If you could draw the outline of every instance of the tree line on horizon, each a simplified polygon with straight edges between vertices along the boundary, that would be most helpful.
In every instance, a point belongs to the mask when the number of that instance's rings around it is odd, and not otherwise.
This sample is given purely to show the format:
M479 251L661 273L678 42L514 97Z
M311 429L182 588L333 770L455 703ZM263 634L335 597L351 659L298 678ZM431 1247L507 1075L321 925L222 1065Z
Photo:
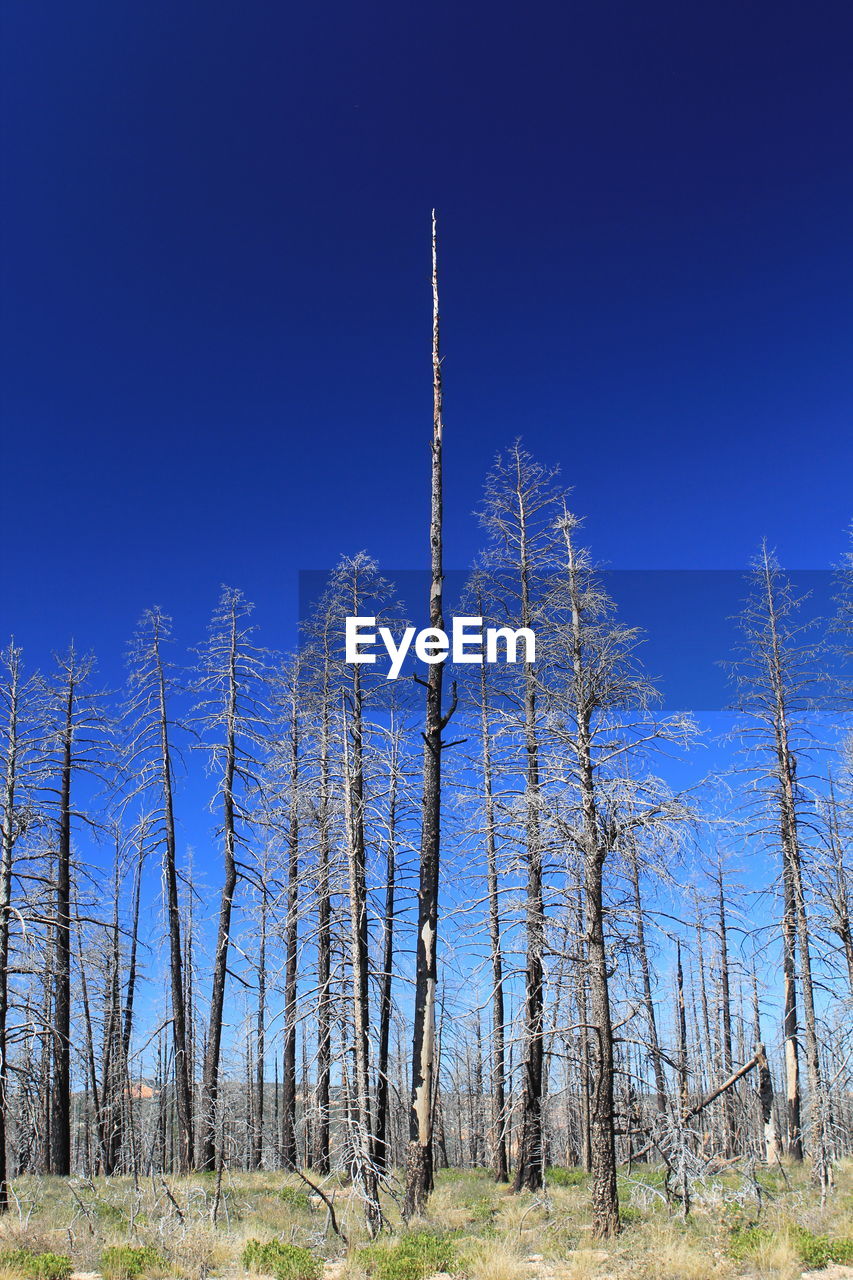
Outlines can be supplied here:
M642 663L641 634L620 618L603 585L560 477L515 443L494 462L479 506L486 542L465 590L467 612L537 633L536 665L466 667L464 681L437 662L409 681L386 681L382 669L342 661L343 619L350 614L400 621L395 591L366 552L342 558L304 624L299 649L283 657L261 646L242 592L224 587L206 638L187 665L176 660L171 618L158 607L145 611L130 645L125 689L99 691L94 658L68 649L48 673L30 672L14 642L3 651L0 706L0 1212L8 1209L16 1177L290 1168L321 1189L326 1176L345 1172L361 1200L371 1235L383 1228L382 1193L397 1194L408 1217L423 1213L437 1166L486 1166L517 1190L540 1190L557 1164L589 1170L594 1232L604 1238L619 1230L618 1167L662 1164L666 1198L688 1213L692 1186L712 1168L808 1160L824 1196L831 1192L833 1163L853 1150L852 973L849 854L853 799L849 682L843 680L853 632L853 554L838 569L837 612L822 626L808 624L794 587L765 544L754 561L732 669L736 769L698 770L702 731L689 715L666 714ZM434 252L429 621L443 628L442 387ZM182 840L184 756L204 758L218 879L214 896ZM734 861L745 851L763 852L764 883L744 883ZM678 788L668 780L672 758L689 761L691 784Z

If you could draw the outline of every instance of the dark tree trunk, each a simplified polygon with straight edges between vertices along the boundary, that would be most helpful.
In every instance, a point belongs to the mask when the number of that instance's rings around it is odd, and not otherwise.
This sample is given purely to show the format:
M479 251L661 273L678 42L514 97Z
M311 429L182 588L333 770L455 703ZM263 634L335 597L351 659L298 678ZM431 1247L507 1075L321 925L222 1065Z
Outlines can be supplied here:
M343 725L350 920L350 955L353 990L353 1015L355 1096L354 1101L354 1147L352 1167L354 1185L364 1208L366 1226L371 1239L381 1230L382 1221L376 1172L372 1157L369 1082L369 971L364 796L362 699L360 667L356 665L354 669L349 722Z
M543 884L539 810L540 797L539 760L536 702L536 683L532 666L527 664L524 677L524 726L526 769L525 798L525 830L527 873L526 911L527 953L526 963L524 1037L526 1059L524 1065L522 1097L522 1133L514 1185L515 1192L524 1189L535 1190L543 1186L544 1162L542 1120L544 1069L544 978L543 974L544 922ZM518 483L518 516L520 531L520 572L521 624L523 628L530 628L531 615L527 521L519 462Z
M636 853L632 848L628 861L634 899L638 954L641 972L643 991L643 998L649 1035L649 1046L655 1083L656 1108L660 1115L665 1115L667 1108L666 1086L660 1049L655 1008L651 983L651 972L645 933L645 919L642 901Z
M296 1048L298 929L299 828L298 794L299 774L299 733L298 710L299 683L298 672L294 668L291 695L289 733L289 812L287 874L287 908L285 938L284 1029L282 1075L282 1159L285 1169L296 1169L298 1162L296 1123Z
M614 1096L614 1050L604 929L603 878L608 845L599 819L593 758L592 709L590 686L584 662L582 603L569 523L564 528L568 558L572 628L571 637L577 765L582 811L583 873L590 1030L589 1044L591 1063L590 1136L592 1214L593 1236L606 1239L620 1230L616 1172Z
M491 1143L493 1172L497 1182L505 1183L510 1179L506 1137L505 1058L505 1018L503 960L501 945L501 925L497 863L496 830L488 683L485 662L480 666L481 696L482 764L485 815L485 835L489 913L489 933L492 968ZM482 615L482 603L478 600L478 607Z
M237 882L234 784L236 763L237 696L237 623L236 602L230 602L230 634L226 721L225 760L223 783L224 880L222 889L213 974L208 1032L204 1058L200 1101L202 1129L198 1164L201 1170L210 1171L216 1170L216 1130L219 1072L224 1004L226 985L232 909Z
M326 653L324 660L324 686L323 691L320 770L319 827L318 928L317 938L318 1016L316 1114L314 1165L321 1174L329 1173L330 1166L330 1090L331 1068L331 921L329 807L330 792L328 658Z
M386 891L383 924L383 952L380 991L380 1017L376 1093L376 1117L373 1150L374 1161L380 1173L386 1171L389 1163L388 1118L390 1084L388 1076L392 1003L396 869L398 761L398 747L394 725L392 721L391 758L389 768L388 846L386 856Z
M728 934L725 904L723 871L721 861L717 867L718 919L720 950L720 989L722 1036L722 1066L724 1079L729 1079L733 1070L733 1042L728 951ZM728 1089L723 1096L724 1152L727 1157L733 1155L735 1142L734 1093Z
M187 1049L187 1027L176 853L171 754L168 729L165 676L160 647L159 627L155 625L153 648L157 671L158 691L158 712L160 736L160 768L164 821L163 866L169 934L169 960L172 1015L173 1065L175 1084L175 1098L178 1135L178 1169L184 1175L191 1170L193 1162L193 1114L189 1059Z
M71 1171L70 1051L71 985L71 796L73 733L76 686L73 654L68 664L59 794L58 838L54 943L53 1060L50 1110L50 1173L67 1178Z
M267 893L265 879L261 886L261 899L259 917L258 989L256 1019L256 1074L251 1153L251 1168L260 1169L263 1163L265 1102L265 1068L266 979Z
M407 1185L404 1209L406 1217L423 1214L433 1183L433 1127L432 1106L434 1087L435 1019L439 885L442 733L449 717L442 714L443 662L431 663L428 672L424 740L422 823L418 901L418 924L412 1062L411 1104L407 1161ZM429 611L431 628L443 630L442 457L443 435L441 361L439 347L439 317L435 217L433 213L432 239L433 335L432 348L434 403L431 461L431 505L430 530L431 576Z
M8 1008L8 979L13 853L16 833L14 817L18 776L20 675L20 651L10 646L7 655L9 678L6 692L7 710L5 757L6 766L3 782L2 825L0 832L0 1215L9 1210L7 1142L8 1104L7 1024Z

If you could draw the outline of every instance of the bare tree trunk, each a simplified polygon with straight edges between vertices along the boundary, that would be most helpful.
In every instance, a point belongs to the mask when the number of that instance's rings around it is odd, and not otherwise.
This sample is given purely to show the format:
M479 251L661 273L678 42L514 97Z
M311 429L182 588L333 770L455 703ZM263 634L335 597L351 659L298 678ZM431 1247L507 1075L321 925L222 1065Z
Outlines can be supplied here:
M133 1025L133 1017L137 977L137 960L141 903L141 881L143 864L146 854L146 843L148 831L147 821L142 821L138 833L137 859L135 863L131 915L130 951L128 961L128 973L123 1015L122 1032L122 1049L126 1072L129 1076L129 1062Z
M200 1104L202 1129L198 1163L201 1170L212 1171L216 1170L216 1121L222 1029L233 901L237 883L234 783L236 760L237 688L237 606L233 596L229 602L229 654L227 700L225 716L225 758L223 784L224 875L213 969L212 989L208 1029L203 1066Z
M753 970L753 1010L754 1030L759 1076L758 1097L761 1115L764 1143L765 1161L768 1166L778 1164L780 1157L780 1145L774 1105L774 1092L771 1073L762 1039L757 977Z
M544 914L539 805L540 789L535 675L531 664L526 664L524 678L524 730L526 769L525 790L525 830L527 877L525 917L527 940L524 1031L525 1057L522 1096L522 1134L514 1182L514 1191L539 1189L543 1185L544 1165L542 1122L544 1051L544 980L543 976ZM521 627L531 627L530 572L527 532L527 518L521 472L520 454L516 450L520 570Z
M633 847L628 858L629 869L634 899L636 932L643 991L643 1000L648 1028L650 1053L655 1083L657 1112L665 1116L667 1108L667 1094L659 1041L655 1008L652 991L649 959L645 933L645 920L642 901L636 851Z
M718 861L716 881L718 892L718 920L720 951L720 989L722 1036L722 1066L724 1079L730 1078L733 1068L732 1029L727 926L722 862ZM733 1105L735 1096L732 1091L727 1091L723 1096L724 1154L730 1157L734 1152L735 1130Z
M328 650L324 656L320 760L320 785L318 829L319 853L317 959L318 987L318 1036L317 1049L316 1128L314 1163L320 1174L328 1173L330 1166L330 1090L331 1068L331 922L329 810L329 693Z
M88 1072L86 1083L91 1090L95 1122L95 1130L98 1142L98 1169L105 1173L108 1160L107 1151L107 1135L102 1106L100 1089L97 1076L97 1071L86 968L82 953L82 941L78 925L78 942L80 966L82 1003L86 1036L86 1060ZM88 1096L87 1098L87 1117L88 1115ZM89 1157L91 1169L91 1151Z
M289 816L287 870L287 909L285 935L284 1033L282 1072L282 1159L285 1169L295 1169L298 1162L296 1126L296 1048L298 925L299 831L298 785L299 781L299 733L298 710L299 684L298 669L294 667L290 692L289 749Z
M124 1074L121 1067L122 1017L120 987L121 979L121 957L119 923L120 875L119 857L120 853L119 836L117 831L116 836L113 919L111 929L111 950L107 975L102 1060L101 1094L106 1136L104 1173L110 1175L116 1171L121 1152L122 1136Z
M483 792L485 807L485 837L489 910L489 930L492 972L492 1051L491 1092L492 1096L491 1125L492 1166L496 1182L508 1182L509 1176L506 1136L505 1061L505 1015L503 961L501 946L501 924L497 864L496 831L488 683L485 662L480 669ZM478 607L482 615L482 602L478 600Z
M71 932L70 909L71 881L71 792L74 713L77 683L75 658L72 650L66 665L65 710L61 749L61 766L59 792L58 836L54 936L53 1057L50 1111L50 1171L55 1175L69 1177L71 1169L70 1058L71 980Z
M828 894L830 910L830 928L840 941L845 955L850 992L853 996L853 943L848 896L848 872L845 865L844 846L841 836L834 782L830 776L829 787L828 826L832 865L830 873L831 882Z
M678 1115L682 1124L686 1121L689 1111L688 1052L686 1015L681 944L677 941L676 954L676 1016L677 1038Z
M353 991L353 1018L355 1073L355 1094L352 1171L355 1189L363 1201L366 1227L372 1239L382 1227L376 1170L372 1159L369 1084L369 971L364 803L362 706L360 668L356 665L354 669L350 724L343 727L350 919L350 951ZM350 764L349 742L352 738L352 764Z
M596 1238L608 1238L620 1230L616 1172L614 1093L614 1051L604 930L603 875L608 846L598 815L591 724L592 704L584 664L582 607L578 571L571 534L574 525L568 515L562 523L568 557L571 623L573 678L577 763L582 813L584 897L591 1028L592 1086L590 1130L593 1233Z
M259 916L258 989L256 1019L256 1072L251 1157L251 1168L261 1169L263 1161L265 1102L265 1071L266 975L267 896L266 881L266 867L262 867L261 897Z
M786 697L778 623L777 601L773 567L765 545L761 567L763 605L766 616L766 660L779 789L778 801L783 870L784 911L782 923L787 1122L787 1153L794 1161L803 1159L796 979L797 904L796 900L795 865L799 857L794 779L796 764L790 745Z
M168 727L165 674L161 649L160 618L155 614L152 645L157 681L159 738L159 768L163 802L164 828L163 851L163 877L165 882L169 937L169 960L172 1014L173 1065L175 1081L175 1098L178 1133L178 1163L181 1174L189 1173L193 1163L193 1111L187 1043L187 1026L177 869L171 752Z
M428 672L424 740L423 790L414 1020L412 1050L412 1082L405 1213L407 1217L423 1214L433 1183L433 1128L432 1105L434 1085L435 1007L437 972L436 946L438 929L442 734L453 709L442 715L443 662L433 662ZM442 462L442 385L439 346L439 318L435 216L433 212L432 233L433 340L432 344L434 401L431 476L430 548L431 552L430 626L434 629L443 629Z
M590 1172L592 1168L591 1124L591 1096L588 1005L588 963L586 955L585 936L579 929L578 942L583 951L576 978L576 997L580 1030L578 1044L579 1055L578 1068L578 1079L580 1090L580 1146L581 1165L585 1171ZM580 911L579 923L582 927L583 917Z
M51 1166L51 1144L50 1129L51 1117L50 1094L51 1081L53 984L52 975L54 962L53 955L53 923L48 921L45 937L46 979L43 986L40 1016L40 1043L38 1093L38 1115L35 1131L38 1155L36 1166L40 1173L49 1174Z
M385 1172L389 1164L388 1113L390 1092L388 1075L391 1019L394 948L394 927L396 872L398 762L399 744L393 715L390 730L390 743L388 817L388 843L386 855L386 891L383 922L383 954L380 993L380 1022L377 1069L375 1133L373 1147L373 1157L378 1171Z
M21 652L11 644L3 656L9 672L5 693L6 718L4 752L5 762L2 802L2 826L0 830L0 1215L9 1210L7 1132L9 1114L8 1095L7 1019L8 1015L8 974L10 954L10 924L12 893L13 850L17 835L15 810L18 779L19 725L21 686Z

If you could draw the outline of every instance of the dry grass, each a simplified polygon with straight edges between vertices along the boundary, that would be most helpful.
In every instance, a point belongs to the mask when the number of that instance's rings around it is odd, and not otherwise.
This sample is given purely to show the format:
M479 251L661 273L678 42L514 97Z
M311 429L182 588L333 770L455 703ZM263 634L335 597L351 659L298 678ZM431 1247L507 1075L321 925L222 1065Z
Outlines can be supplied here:
M485 1239L474 1242L466 1252L464 1258L466 1274L472 1280L519 1280L530 1275L530 1267L525 1264L519 1251L506 1241L498 1239Z
M718 1280L736 1274L734 1263L713 1247L709 1239L686 1232L674 1222L653 1223L638 1236L643 1245L639 1253L637 1275L644 1280Z
M588 1191L584 1185L550 1186L544 1195L515 1195L493 1183L485 1172L441 1172L425 1219L408 1227L452 1233L466 1280L728 1280L748 1276L756 1280L798 1280L805 1268L798 1250L797 1227L834 1240L853 1237L853 1161L837 1169L838 1188L823 1210L804 1169L762 1176L767 1188L760 1206L747 1180L730 1174L696 1193L692 1218L686 1223L670 1215L654 1189L661 1184L655 1170L635 1170L635 1182L619 1182L626 1224L621 1237L602 1246L591 1239ZM308 1201L300 1180L272 1172L225 1176L217 1217L213 1222L215 1187L211 1178L168 1178L169 1197L161 1179L133 1185L129 1179L83 1181L27 1178L14 1184L19 1206L0 1223L0 1251L15 1249L68 1253L78 1271L96 1271L104 1248L116 1244L152 1245L167 1260L169 1275L184 1280L206 1280L210 1276L244 1277L239 1260L247 1239L292 1241L327 1259L337 1259L351 1280L366 1280L357 1245L364 1239L360 1205L345 1185L329 1181L339 1219L352 1240L350 1252L326 1227L326 1207ZM397 1205L389 1197L385 1207L392 1235L404 1230ZM21 1280L3 1270L0 1259L0 1280ZM736 1240L748 1242L738 1253Z

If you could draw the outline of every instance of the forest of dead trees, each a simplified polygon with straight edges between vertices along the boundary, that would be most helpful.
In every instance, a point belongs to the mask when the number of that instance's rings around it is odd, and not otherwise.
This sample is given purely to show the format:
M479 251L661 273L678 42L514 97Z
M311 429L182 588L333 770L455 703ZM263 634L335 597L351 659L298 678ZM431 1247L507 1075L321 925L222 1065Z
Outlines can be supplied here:
M807 1160L826 1194L835 1160L853 1150L853 954L848 857L853 818L849 660L853 622L853 558L840 547L832 614L816 621L767 547L760 548L745 585L737 651L728 654L732 710L725 750L690 715L666 713L643 667L642 636L618 615L584 542L582 524L558 475L514 443L495 461L479 503L484 545L461 598L465 613L536 630L536 665L422 668L404 681L342 660L345 616L404 617L395 589L365 552L341 558L286 657L266 647L240 590L223 589L206 638L191 651L163 609L146 609L129 644L125 687L102 690L94 657L66 647L46 671L33 670L13 640L4 648L0 681L0 1211L8 1208L12 1181L23 1174L164 1174L223 1169L300 1169L315 1185L343 1170L361 1195L370 1231L382 1228L382 1189L398 1190L407 1214L422 1211L436 1166L487 1167L517 1189L539 1189L556 1164L590 1170L594 1230L603 1237L619 1229L616 1169L648 1162L664 1167L666 1194L688 1211L691 1183L710 1167ZM436 307L428 623L443 626L442 396Z

